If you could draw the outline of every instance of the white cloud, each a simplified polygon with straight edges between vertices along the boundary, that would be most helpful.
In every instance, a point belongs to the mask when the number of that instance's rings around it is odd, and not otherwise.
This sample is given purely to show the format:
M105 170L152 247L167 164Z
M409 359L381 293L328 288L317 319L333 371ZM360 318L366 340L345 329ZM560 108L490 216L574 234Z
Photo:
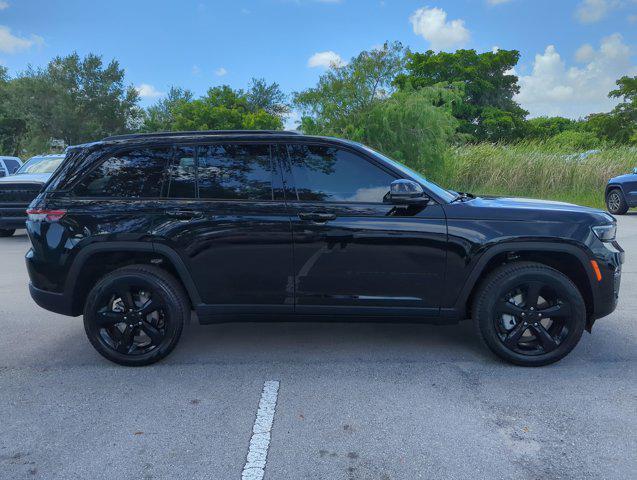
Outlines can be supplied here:
M4 10L8 8L9 7L9 3L6 1L4 1L0 0L0 10Z
M487 3L491 5L498 5L506 3L508 3L512 0L487 0Z
M143 83L136 87L135 87L138 93L141 98L150 99L156 98L160 97L164 95L164 93L157 90L153 85Z
M591 62L595 56L595 51L593 47L589 44L584 44L575 52L575 57L578 62L585 63Z
M326 51L322 52L318 52L312 55L308 60L308 67L314 68L317 67L328 68L333 67L340 67L346 65L346 63L339 54L332 51Z
M431 49L437 51L464 45L469 39L471 33L466 29L464 20L458 19L447 22L447 13L443 10L439 8L431 8L425 7L417 10L411 15L409 19L412 24L414 33L421 36L430 42Z
M583 0L579 5L576 11L576 16L581 23L593 23L602 19L608 12L614 2L611 0Z
M199 66L197 65L193 65L192 70L192 74L196 76L200 75L201 74L201 70Z
M19 37L12 34L10 28L0 25L0 52L9 53L15 53L29 48L35 45L40 45L44 43L43 38L36 35L32 35L27 38Z
M632 14L628 16L628 22L632 24L637 23L637 14Z
M578 118L593 113L609 111L617 103L617 99L609 99L607 93L615 87L615 80L624 75L637 75L637 66L631 63L631 49L624 43L621 36L617 33L602 39L599 49L579 49L579 57L585 64L581 67L568 67L554 46L550 44L542 54L536 54L532 74L518 77L521 91L515 98L532 116L552 115L560 115L572 118Z
M223 67L218 67L214 72L215 75L221 77L222 77L228 74L228 71Z

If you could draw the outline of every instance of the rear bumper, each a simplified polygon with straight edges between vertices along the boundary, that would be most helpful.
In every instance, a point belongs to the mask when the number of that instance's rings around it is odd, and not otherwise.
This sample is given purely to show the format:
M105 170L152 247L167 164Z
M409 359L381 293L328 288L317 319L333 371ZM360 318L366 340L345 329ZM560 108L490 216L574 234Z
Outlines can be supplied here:
M39 289L29 283L29 291L32 298L38 306L47 310L60 314L70 316L76 316L72 311L72 302L62 293L57 293Z

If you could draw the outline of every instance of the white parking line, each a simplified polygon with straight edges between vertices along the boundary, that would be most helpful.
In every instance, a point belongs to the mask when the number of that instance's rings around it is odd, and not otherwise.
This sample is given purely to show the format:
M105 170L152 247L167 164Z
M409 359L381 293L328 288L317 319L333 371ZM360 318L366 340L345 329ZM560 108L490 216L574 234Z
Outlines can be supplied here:
M279 388L279 381L265 381L253 429L253 433L250 442L246 463L243 469L242 476L242 480L262 480L264 476L268 450L270 442L271 434Z

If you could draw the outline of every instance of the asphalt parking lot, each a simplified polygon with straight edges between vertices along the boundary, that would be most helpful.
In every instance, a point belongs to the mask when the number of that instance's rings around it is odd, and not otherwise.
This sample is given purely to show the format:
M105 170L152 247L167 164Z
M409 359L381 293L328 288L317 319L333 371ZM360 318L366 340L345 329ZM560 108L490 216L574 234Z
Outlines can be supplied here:
M22 230L13 238L0 238L0 479L239 479L254 474L255 456L244 471L257 411L273 414L273 424L261 436L270 440L264 479L556 479L628 479L637 473L637 254L637 214L621 217L618 238L627 252L619 309L597 323L571 355L556 365L537 369L514 368L495 359L477 341L468 322L454 326L354 324L232 324L187 328L176 351L159 365L134 369L113 365L97 354L86 339L80 318L61 317L38 308L29 297L23 258L29 243ZM278 392L270 392L268 407L261 396L266 382L278 382Z

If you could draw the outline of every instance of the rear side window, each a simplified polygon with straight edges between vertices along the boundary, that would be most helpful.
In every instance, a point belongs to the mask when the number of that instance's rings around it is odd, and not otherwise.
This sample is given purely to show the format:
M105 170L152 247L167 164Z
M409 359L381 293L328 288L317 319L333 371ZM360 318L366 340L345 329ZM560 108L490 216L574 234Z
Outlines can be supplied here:
M292 198L302 201L361 202L372 203L382 203L385 196L389 191L391 182L396 179L392 175L358 155L347 150L336 147L326 146L304 145L288 145L291 172L295 188L290 191Z
M19 168L21 166L19 162L15 160L11 159L5 159L5 164L8 170L9 174L12 174L16 172Z
M76 195L87 197L117 197L121 198L154 197L160 196L166 166L172 155L172 147L146 147L119 153L108 158L86 176L75 189Z
M199 197L209 199L250 200L273 200L272 183L272 168L269 145L249 144L218 144L203 147L199 147L198 156L199 169L198 174Z

